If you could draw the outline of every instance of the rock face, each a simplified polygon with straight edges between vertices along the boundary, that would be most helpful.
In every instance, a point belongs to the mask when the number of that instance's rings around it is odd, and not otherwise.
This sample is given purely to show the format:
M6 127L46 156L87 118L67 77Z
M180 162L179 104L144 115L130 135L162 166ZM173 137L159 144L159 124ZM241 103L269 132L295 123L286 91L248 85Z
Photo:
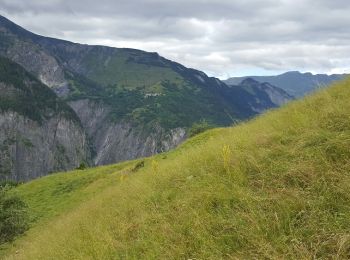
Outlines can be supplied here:
M265 102L269 102L270 104L271 107L278 107L288 102L293 99L294 99L294 97L290 95L285 91L268 83L261 83L251 78L245 78L239 85L238 83L238 87L245 89L249 92L253 93L257 96L260 96L260 100L262 100ZM251 104L253 108L254 106L255 111L259 112L259 113L264 111L264 107L270 105L266 104L261 107L261 103L259 108L257 105Z
M76 116L74 112L69 106L58 99L53 91L39 81L17 64L7 59L0 57L0 180L27 181L54 172L72 169L77 167L82 163L90 163L90 151L86 136L79 120Z
M133 126L129 123L125 122L114 122L108 119L110 109L104 105L86 99L68 103L79 116L84 127L87 131L88 136L92 140L95 154L94 159L94 164L99 165L108 164L136 158L149 156L161 152L167 151L175 147L183 141L186 137L186 131L182 128L178 128L166 131L158 125L151 131L146 131Z
M32 73L44 84L50 87L61 88L68 84L64 76L64 73L62 69L59 65L55 58L51 56L43 50L35 47L30 43L15 40L13 45L9 48L5 54L6 57L19 64L23 67L28 71Z
M29 119L15 112L10 111L0 114L0 180L26 181L46 175L49 173L73 169L77 167L83 162L87 162L89 153L87 143L83 129L74 122L58 115L44 121L41 125L35 121Z

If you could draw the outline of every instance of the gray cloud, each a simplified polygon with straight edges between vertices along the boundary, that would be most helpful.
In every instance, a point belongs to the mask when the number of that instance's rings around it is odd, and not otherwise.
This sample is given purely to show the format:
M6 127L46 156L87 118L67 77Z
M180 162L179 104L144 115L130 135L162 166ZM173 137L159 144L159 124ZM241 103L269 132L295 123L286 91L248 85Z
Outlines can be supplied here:
M188 66L203 70L209 74L221 77L250 73L273 73L289 70L297 70L328 73L350 71L350 36L349 32L350 20L350 2L346 0L263 0L179 0L175 1L153 0L124 1L102 0L98 1L92 0L0 0L2 14L28 29L37 33L83 43L111 45L117 47L129 47L158 52L162 55Z

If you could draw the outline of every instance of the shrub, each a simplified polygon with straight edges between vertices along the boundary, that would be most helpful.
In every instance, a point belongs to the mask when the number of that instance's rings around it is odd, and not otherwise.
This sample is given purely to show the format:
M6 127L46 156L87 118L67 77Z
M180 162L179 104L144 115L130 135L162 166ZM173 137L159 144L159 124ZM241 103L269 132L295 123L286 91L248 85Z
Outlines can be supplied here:
M83 161L82 163L80 163L79 167L75 168L78 170L84 170L88 167L87 166Z
M214 128L214 126L210 124L205 120L200 120L202 121L193 124L189 131L189 137L192 137L203 132L212 128Z
M27 207L25 203L17 196L9 193L9 185L4 187L0 188L0 244L11 241L17 236L21 234L27 230L29 220L27 212Z
M136 172L137 171L145 166L145 162L143 161L141 161L137 163L132 170L132 172Z
M3 180L5 181L0 181L0 190L5 188L9 189L10 188L16 187L20 184L18 182L10 180Z

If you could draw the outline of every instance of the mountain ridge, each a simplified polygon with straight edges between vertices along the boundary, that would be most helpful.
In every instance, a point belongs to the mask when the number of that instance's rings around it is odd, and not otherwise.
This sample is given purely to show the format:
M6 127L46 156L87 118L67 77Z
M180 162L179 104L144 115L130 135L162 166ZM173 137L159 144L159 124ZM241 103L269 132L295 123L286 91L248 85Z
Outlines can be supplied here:
M92 164L106 164L148 156L174 148L186 139L188 130L196 123L206 120L210 125L227 126L252 117L268 109L278 107L269 97L261 92L250 92L242 86L231 88L216 78L212 78L200 71L191 69L162 57L157 54L134 49L84 45L34 34L13 23L4 17L0 21L0 54L19 64L45 84L55 91L58 96L74 110L84 128L86 137L91 143ZM97 119L98 115L104 120Z
M284 90L291 95L298 98L310 93L320 88L327 86L333 82L346 78L347 74L330 74L332 75L324 74L313 74L309 72L303 73L296 71L290 71L274 76L255 76L233 77L223 81L229 85L235 85L239 84L243 80L247 78L251 78L263 83L267 82L275 86Z

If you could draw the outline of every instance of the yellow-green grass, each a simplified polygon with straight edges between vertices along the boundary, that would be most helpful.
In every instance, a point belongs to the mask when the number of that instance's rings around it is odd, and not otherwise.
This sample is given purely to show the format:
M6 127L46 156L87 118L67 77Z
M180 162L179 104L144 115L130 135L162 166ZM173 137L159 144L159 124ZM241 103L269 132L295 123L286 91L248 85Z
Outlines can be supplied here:
M348 79L301 101L297 101L246 123L230 128L214 129L192 138L177 149L169 153L146 159L144 167L131 171L138 162L128 162L123 164L49 176L18 187L15 191L25 199L29 206L31 214L36 217L30 230L6 249L3 253L4 259L231 259L303 259L324 258L345 259L350 257L350 80Z

